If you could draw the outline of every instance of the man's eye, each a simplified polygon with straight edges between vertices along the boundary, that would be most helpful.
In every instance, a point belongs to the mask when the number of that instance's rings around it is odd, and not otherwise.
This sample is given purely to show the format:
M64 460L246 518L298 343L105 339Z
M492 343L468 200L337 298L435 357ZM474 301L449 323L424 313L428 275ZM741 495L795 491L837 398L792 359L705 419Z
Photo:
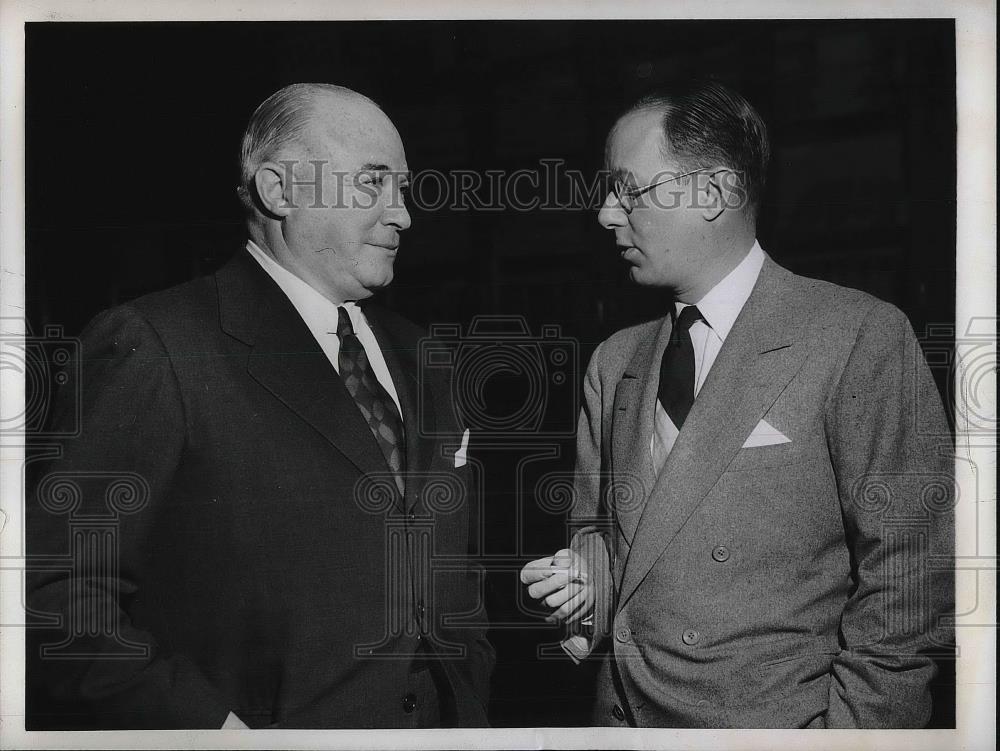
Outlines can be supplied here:
M382 188L384 184L385 178L382 174L370 172L363 172L358 177L358 183L362 185L369 185L378 188Z

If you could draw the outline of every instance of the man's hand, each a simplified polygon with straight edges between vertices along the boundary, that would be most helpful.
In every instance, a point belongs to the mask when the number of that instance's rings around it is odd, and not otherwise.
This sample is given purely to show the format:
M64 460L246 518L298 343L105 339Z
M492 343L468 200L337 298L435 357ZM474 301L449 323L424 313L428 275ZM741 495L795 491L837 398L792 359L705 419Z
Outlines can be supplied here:
M542 600L545 605L556 609L545 620L551 623L574 623L590 615L594 607L595 593L584 559L572 550L562 549L553 556L531 561L522 568L519 579L528 586L528 593L533 599Z

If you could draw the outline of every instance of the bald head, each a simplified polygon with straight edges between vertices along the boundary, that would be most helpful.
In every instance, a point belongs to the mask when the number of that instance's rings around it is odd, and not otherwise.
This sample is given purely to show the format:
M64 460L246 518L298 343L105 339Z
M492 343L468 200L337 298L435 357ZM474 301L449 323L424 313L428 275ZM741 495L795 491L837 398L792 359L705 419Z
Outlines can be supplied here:
M409 173L402 141L392 122L371 99L339 86L300 84L284 88L262 103L252 117L243 141L240 192L247 209L247 232L252 241L279 264L334 302L362 300L391 282L401 234L411 225L405 202Z
M326 143L362 133L367 129L392 124L375 102L361 94L350 89L332 84L314 83L300 83L287 86L274 93L258 106L250 120L243 136L240 153L240 181L237 191L247 211L252 213L255 207L254 176L264 162L276 160L294 147L303 147L306 152L312 152L318 137Z

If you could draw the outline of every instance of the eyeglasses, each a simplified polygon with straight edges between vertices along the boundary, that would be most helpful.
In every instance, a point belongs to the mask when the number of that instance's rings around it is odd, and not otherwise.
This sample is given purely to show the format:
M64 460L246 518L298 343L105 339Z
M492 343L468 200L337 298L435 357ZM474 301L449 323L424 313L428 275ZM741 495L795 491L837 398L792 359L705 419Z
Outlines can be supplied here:
M612 184L612 190L620 207L626 214L630 214L636 205L636 200L659 185L679 179L705 170L705 168L693 170L676 176L668 177L640 188L633 188L629 186L622 179L615 179Z

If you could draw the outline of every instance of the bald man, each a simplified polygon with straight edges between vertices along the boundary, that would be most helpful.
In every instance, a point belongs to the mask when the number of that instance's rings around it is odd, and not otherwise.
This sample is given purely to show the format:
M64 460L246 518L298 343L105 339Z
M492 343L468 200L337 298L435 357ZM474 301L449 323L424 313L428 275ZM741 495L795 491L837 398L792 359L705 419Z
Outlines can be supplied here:
M72 563L31 574L28 604L40 623L28 636L28 728L406 728L484 725L493 652L485 637L478 572L453 563L467 558L470 535L470 470L463 457L468 435L455 421L448 383L418 371L419 328L368 301L391 281L402 234L411 224L405 201L408 171L401 138L385 113L364 95L331 85L297 84L278 91L257 108L242 140L239 194L246 210L247 246L215 275L136 300L98 315L82 335L82 432L62 445L62 456L44 468L27 500L29 554ZM450 559L448 571L434 571L430 552ZM55 422L72 419L67 398ZM465 627L445 623L461 612ZM444 488L450 503L434 502Z

